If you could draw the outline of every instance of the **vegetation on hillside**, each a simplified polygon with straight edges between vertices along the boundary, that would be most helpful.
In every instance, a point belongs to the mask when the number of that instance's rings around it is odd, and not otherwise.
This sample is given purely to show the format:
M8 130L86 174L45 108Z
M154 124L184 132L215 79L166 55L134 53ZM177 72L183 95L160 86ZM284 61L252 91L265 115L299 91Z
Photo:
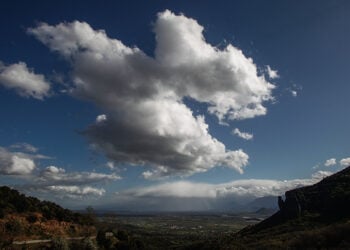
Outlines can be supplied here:
M4 218L5 215L14 214L28 214L28 218L29 222L35 222L35 214L40 213L44 219L49 220L55 220L59 221L72 222L83 225L93 225L93 220L89 216L83 215L64 208L52 202L46 201L41 201L34 197L27 197L16 190L10 188L6 186L2 186L0 189L0 218Z
M53 202L43 201L33 197L28 197L9 187L4 186L0 188L0 248L16 240L37 239L44 239L58 237L71 237L95 235L96 234L96 230L93 224L95 222L90 214L84 215L61 207Z

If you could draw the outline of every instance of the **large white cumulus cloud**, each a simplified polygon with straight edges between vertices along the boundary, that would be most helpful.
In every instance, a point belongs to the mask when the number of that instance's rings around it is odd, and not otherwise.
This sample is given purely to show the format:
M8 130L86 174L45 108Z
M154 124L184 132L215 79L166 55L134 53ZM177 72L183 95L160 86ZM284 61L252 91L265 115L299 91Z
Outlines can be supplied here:
M203 28L194 20L181 15L176 15L167 10L159 14L154 26L157 44L154 58L148 56L139 49L126 46L121 41L109 38L103 30L94 30L87 23L81 22L63 23L53 26L43 23L37 27L27 30L52 50L58 52L71 63L73 69L72 78L74 84L72 94L91 101L104 110L106 119L90 126L85 132L93 144L103 150L108 157L116 162L124 162L152 166L153 170L144 172L144 177L151 178L172 175L187 175L205 171L218 165L227 166L241 172L248 162L248 155L241 150L228 150L223 143L214 138L209 134L207 125L203 116L194 116L191 110L184 104L183 99L187 97L208 104L208 111L218 117L221 122L227 119L244 119L266 114L263 102L272 99L271 92L274 86L266 80L264 76L258 74L256 65L238 49L229 44L223 51L208 44L203 37Z

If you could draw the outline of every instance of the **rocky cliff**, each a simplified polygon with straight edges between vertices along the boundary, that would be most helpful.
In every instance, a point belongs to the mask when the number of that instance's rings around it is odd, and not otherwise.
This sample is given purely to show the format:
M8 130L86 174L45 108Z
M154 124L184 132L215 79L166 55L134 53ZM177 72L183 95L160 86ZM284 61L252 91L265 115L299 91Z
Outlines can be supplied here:
M348 167L335 174L325 178L321 181L313 185L299 188L285 192L285 199L279 196L277 202L280 210L270 217L258 224L242 232L255 232L284 223L291 220L298 219L310 214L318 220L326 222L333 222L342 219L350 218L350 167Z
M299 216L304 213L316 213L322 216L341 217L350 215L350 167L349 167L331 176L325 178L317 184L292 190L285 193L285 200L280 207L280 211L286 218L293 218Z

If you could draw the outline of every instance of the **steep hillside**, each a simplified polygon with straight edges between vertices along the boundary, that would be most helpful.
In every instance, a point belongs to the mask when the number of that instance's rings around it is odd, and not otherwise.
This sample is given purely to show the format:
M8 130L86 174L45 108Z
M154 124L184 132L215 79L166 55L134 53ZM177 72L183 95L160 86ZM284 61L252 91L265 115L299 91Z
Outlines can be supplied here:
M319 213L323 216L337 217L341 218L350 214L350 168L347 168L326 178L314 185L293 190L286 192L286 200L283 208L282 205L282 211L289 212L296 215L305 211L313 213Z
M275 225L304 216L313 214L318 220L326 223L330 223L350 217L350 167L349 167L331 176L325 178L321 181L313 185L288 191L285 194L285 202L280 196L278 200L280 210L275 214L266 220L251 229L257 231L266 227Z
M88 215L84 215L65 209L54 203L46 201L40 201L39 199L32 197L27 197L16 190L15 190L5 186L0 187L0 243L4 243L15 240L32 239L46 239L55 236L68 236L73 237L91 234L95 234L95 229L93 225L93 218Z

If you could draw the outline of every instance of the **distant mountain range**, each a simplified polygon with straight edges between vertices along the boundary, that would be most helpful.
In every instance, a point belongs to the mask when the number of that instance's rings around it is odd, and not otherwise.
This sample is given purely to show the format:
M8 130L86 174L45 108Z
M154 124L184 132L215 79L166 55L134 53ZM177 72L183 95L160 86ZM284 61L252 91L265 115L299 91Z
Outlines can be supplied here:
M263 209L272 211L276 211L278 210L278 206L277 203L278 197L276 196L265 196L267 197L263 197L257 198L254 200L243 206L243 210L250 212L255 212L255 211Z

